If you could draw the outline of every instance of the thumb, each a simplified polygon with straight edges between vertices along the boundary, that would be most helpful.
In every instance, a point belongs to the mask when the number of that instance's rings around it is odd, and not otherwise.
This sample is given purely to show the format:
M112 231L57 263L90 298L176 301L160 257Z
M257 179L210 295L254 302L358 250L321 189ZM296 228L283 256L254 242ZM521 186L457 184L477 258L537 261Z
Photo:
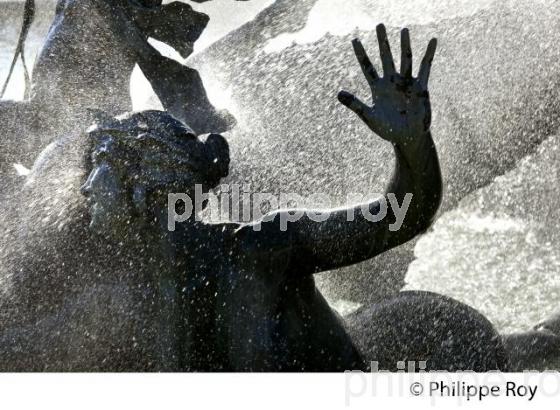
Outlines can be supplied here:
M350 93L343 91L339 91L338 98L339 102L351 110L359 116L363 121L367 122L366 115L369 109L367 105Z

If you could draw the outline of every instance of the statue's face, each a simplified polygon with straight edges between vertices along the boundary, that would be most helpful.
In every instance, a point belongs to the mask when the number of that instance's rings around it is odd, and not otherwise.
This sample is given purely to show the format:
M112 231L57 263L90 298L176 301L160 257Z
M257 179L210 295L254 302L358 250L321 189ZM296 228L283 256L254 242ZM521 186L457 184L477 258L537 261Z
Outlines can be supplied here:
M220 182L228 173L230 160L228 142L219 134L210 134L203 142L186 126L165 112L154 111L134 112L120 117L105 119L102 123L93 125L88 131L89 138L92 138L91 171L81 190L88 202L91 220L90 227L94 230L112 237L126 236L135 225L144 226L161 219L158 213L167 211L168 193L188 194L194 202L198 200L193 194L206 193Z
M112 235L118 234L129 227L131 222L130 201L127 197L127 192L126 188L123 184L122 176L117 168L106 159L95 161L93 168L88 178L81 188L81 192L86 197L88 202L91 220L90 225L91 229L100 233Z

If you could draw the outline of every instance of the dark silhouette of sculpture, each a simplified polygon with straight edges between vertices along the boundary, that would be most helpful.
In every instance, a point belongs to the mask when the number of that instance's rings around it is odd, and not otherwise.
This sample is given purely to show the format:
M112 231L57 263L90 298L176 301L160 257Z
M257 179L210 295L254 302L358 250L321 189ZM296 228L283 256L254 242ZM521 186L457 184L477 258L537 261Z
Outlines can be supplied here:
M60 0L57 5L55 18L34 66L31 85L27 91L30 97L27 101L0 101L0 124L4 130L2 150L0 150L0 174L6 179L12 173L12 162L21 162L29 166L44 147L62 135L74 132L77 124L87 127L100 111L112 116L131 110L129 81L134 65L138 64L150 81L164 108L182 120L188 121L197 133L227 131L236 122L228 112L216 110L208 99L199 74L194 70L160 55L147 41L149 37L168 43L186 58L192 53L194 44L208 23L208 16L192 9L189 5L179 2L164 4L160 1ZM27 1L22 31L14 59L22 53L26 35L32 20L33 1ZM169 93L169 81L174 83L173 98Z
M402 30L402 53L400 74L396 71L384 27L377 28L384 77L377 74L358 39L353 42L354 50L373 93L373 107L365 104L347 92L339 93L340 102L356 113L374 132L394 145L397 160L393 177L385 194L394 194L401 204L406 194L414 194L404 225L395 233L388 227L396 220L393 213L380 222L369 222L363 210L376 214L380 207L379 199L355 208L332 211L328 220L318 223L305 216L281 229L282 211L275 212L254 223L242 225L234 223L209 224L197 221L194 213L173 232L168 230L169 207L168 194L179 191L194 196L195 185L200 184L204 193L216 186L229 169L228 145L220 135L212 134L203 142L187 127L163 112L145 112L101 123L89 132L94 144L90 175L81 190L90 200L91 228L98 234L109 237L127 237L136 226L157 247L161 263L155 277L160 316L161 361L165 370L224 371L335 371L367 368L366 360L347 333L342 320L333 312L314 285L313 274L366 260L409 240L429 227L441 201L441 178L436 150L429 131L431 110L427 86L437 41L431 40L416 79L412 75L412 56L408 31ZM507 353L501 338L490 323L476 311L452 299L426 292L404 292L393 300L375 307L364 326L370 330L369 339L361 340L362 349L367 351L376 346L376 355L367 359L377 360L383 368L392 369L402 360L426 361L429 370L505 370L509 369ZM350 221L346 217L351 210L356 218Z
M271 214L253 224L206 224L191 218L172 232L167 230L169 192L192 192L194 184L201 184L204 192L216 186L229 170L229 145L217 133L200 140L196 135L205 131L204 114L213 115L213 106L198 111L197 103L204 93L197 73L159 55L147 42L138 18L125 7L110 10L109 33L131 49L132 59L140 65L169 112L143 112L110 119L114 106L89 133L94 149L88 150L80 131L51 145L37 161L28 186L34 187L33 179L53 170L58 177L67 171L60 161L69 157L78 163L85 149L87 180L81 191L88 197L90 219L86 217L85 204L75 199L70 220L75 226L57 225L39 238L49 242L36 245L43 259L31 255L28 261L16 260L12 278L18 318L2 319L2 369L131 370L283 370L329 371L366 368L368 360L378 360L382 367L391 369L399 360L427 360L428 368L442 369L507 370L514 355L514 369L525 358L537 359L557 353L558 338L553 330L540 330L504 338L505 344L490 323L476 311L446 297L424 292L404 292L394 299L352 317L364 331L359 340L350 338L342 319L334 313L315 287L312 274L368 259L405 242L429 227L441 200L441 179L436 151L429 132L431 113L427 84L436 41L431 41L417 78L412 78L412 58L407 30L402 31L402 68L397 74L383 26L378 28L384 75L379 77L358 40L353 47L374 95L372 108L344 91L338 99L361 117L375 133L394 144L397 161L394 177L386 192L395 194L401 204L406 193L415 194L403 227L396 233L387 228L394 221L394 214L375 224L366 219L361 207L354 208L355 220L346 221L347 210L335 212L322 224L304 218L289 225L285 232L278 226L282 213ZM75 253L72 257L51 253L58 240ZM47 203L61 193L42 185L39 190ZM98 323L88 328L92 316L105 318L103 329L90 338ZM163 7L159 1L143 1L142 7ZM375 214L380 202L374 201L366 207ZM106 2L99 2L100 10L109 10ZM3 312L12 302L2 300ZM558 328L555 320L544 329Z
M118 245L101 241L91 235L84 220L85 204L71 192L72 178L82 168L83 132L95 118L111 116L129 110L129 75L135 63L142 64L165 106L179 117L199 126L197 133L206 129L226 130L234 120L225 112L216 111L207 98L197 72L163 57L148 45L147 38L152 37L168 43L186 57L208 22L208 17L179 2L162 5L161 1L60 0L49 34L35 65L33 95L27 102L0 101L0 122L4 133L0 161L1 188L10 195L10 200L2 202L2 245L0 250L3 268L4 292L0 301L2 306L0 367L6 370L157 370L163 368L153 354L150 285L144 267L150 263L143 259L134 241L127 242L127 251ZM189 98L198 102L196 113L213 120L201 123L175 99L176 107L167 107L169 101L158 86L158 77L170 81L165 71L155 72L161 68L160 61L173 65L175 76L183 74L173 92L189 89ZM12 162L30 163L46 144L54 140L36 159L30 178L12 181ZM50 224L37 223L51 205L58 202L65 209L55 216L65 228L52 230ZM97 315L106 316L106 326L100 326ZM31 20L27 13L24 26Z

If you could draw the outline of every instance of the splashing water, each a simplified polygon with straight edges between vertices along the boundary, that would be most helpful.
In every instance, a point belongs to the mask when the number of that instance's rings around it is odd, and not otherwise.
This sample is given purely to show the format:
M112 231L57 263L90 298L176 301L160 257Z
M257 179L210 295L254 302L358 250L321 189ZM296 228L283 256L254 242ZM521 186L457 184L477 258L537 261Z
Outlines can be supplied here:
M252 20L258 12L272 4L276 0L253 0L246 2L228 1L226 5L223 1L214 1L198 5L192 2L188 2L194 9L206 13L210 18L210 22L207 28L195 45L195 53L200 52L219 39L226 33L233 31L246 22Z
M421 238L415 249L416 260L409 267L407 278L407 288L429 290L446 294L474 306L486 315L500 330L510 332L526 330L528 326L544 320L558 310L557 303L560 293L560 234L558 202L560 194L555 186L560 168L559 136L553 136L542 144L537 153L524 159L516 169L497 179L491 184L461 201L458 208L442 216L435 225L433 231Z
M520 130L519 124L533 123L537 114L552 106L547 90L558 91L545 75L558 71L554 50L546 41L553 41L553 34L538 30L536 19L531 21L530 34L514 48L506 40L514 37L506 30L495 37L470 38L478 32L474 29L464 36L444 27L441 34L448 42L434 75L433 87L435 135L439 140L449 190L463 194L469 189L475 191L474 197L442 215L433 232L421 238L415 250L416 261L408 268L408 288L433 290L459 299L482 311L502 330L525 330L555 310L560 293L557 273L560 269L559 214L551 208L532 221L525 207L514 213L511 197L520 203L538 186L542 187L543 199L552 204L559 203L558 177L543 180L560 161L538 154L496 182L490 189L499 200L482 210L480 186L487 183L486 168L492 179L505 168L491 166L510 154L516 160L527 154L526 140L533 138L541 141L545 132L537 124L521 138L511 130ZM323 185L330 191L344 193L347 186L366 192L380 176L390 171L387 164L379 160L384 152L365 146L361 137L372 142L372 136L354 123L346 112L327 104L343 81L354 90L362 79L344 38L325 38L327 33L339 36L350 35L356 27L370 32L380 21L392 26L422 25L463 16L461 28L468 29L470 16L499 4L497 0L449 0L442 2L431 0L394 0L386 2L367 0L318 0L311 10L302 29L292 33L280 31L257 45L233 51L241 57L226 58L234 38L218 49L223 65L212 63L214 74L230 73L226 81L204 81L211 100L217 107L232 109L233 101L244 101L241 109L264 122L263 132L255 127L237 132L232 139L235 178L252 180L245 174L254 174L255 184L264 181L297 193ZM149 84L137 69L131 81L131 93L136 110L159 107ZM351 268L373 287L379 287L378 277L387 277L383 263ZM2 78L14 41L3 43L0 36L0 74ZM360 305L353 300L345 301L336 293L334 307L343 312L351 312ZM543 102L543 108L529 100L530 113L517 122L517 112L528 113L525 105L515 100L528 95ZM11 97L23 94L21 70L18 79L12 82ZM539 64L548 68L525 88L523 80L537 71ZM482 80L478 79L479 67L492 67ZM546 146L557 153L560 141L556 138ZM350 287L353 278L344 273L344 286ZM463 81L453 82L459 65ZM169 56L178 59L173 51L158 45ZM551 0L532 0L530 4L549 4ZM483 18L471 25L486 28ZM519 149L502 152L512 144L519 144ZM79 194L73 191L66 196L78 200ZM53 201L65 197L53 191ZM515 2L508 1L498 6L512 6ZM316 61L322 71L312 71ZM528 175L521 184L517 175ZM508 81L509 76L516 78L515 85ZM221 87L221 83L232 84L232 88ZM354 287L365 287L356 280ZM61 184L69 190L75 185ZM260 53L265 43L266 56ZM299 46L286 50L294 42ZM542 63L548 56L554 61ZM495 95L505 96L505 103ZM209 2L216 8L220 2Z
M527 167L515 168L517 162L558 129L558 60L557 1L537 0L528 2L395 0L391 2L320 0L313 4L308 14L275 19L273 28L265 19L254 24L260 32L234 39L207 57L205 71L233 85L233 97L250 115L245 134L240 128L234 132L235 179L248 178L253 188L274 186L292 192L377 192L391 168L390 153L335 103L338 89L365 90L365 83L349 46L357 26L364 42L375 49L375 25L382 21L389 26L413 26L413 45L423 49L425 39L436 35L441 43L430 84L434 111L433 134L436 138L446 185L443 211L451 211L462 197L483 187L513 168L504 178L515 182L517 175L528 174L526 185L516 197L522 204L524 195L554 169L539 156L528 160L536 170L529 176ZM413 243L361 265L316 277L323 291L332 302L344 299L366 303L390 293L393 284L402 289L402 278L414 256L418 259L410 268L406 279L411 289L426 289L452 296L484 312L501 331L526 330L557 309L559 252L537 225L549 226L551 231L559 228L558 219L549 216L535 226L526 210L511 217L508 206L478 213L478 207L451 214L443 212L435 234L422 237L415 255L406 256ZM557 182L543 182L544 200L558 204ZM512 186L502 186L495 194L503 202L512 197ZM263 40L253 47L244 45L243 38ZM226 66L215 69L226 53ZM257 176L243 176L244 167ZM344 302L335 305L346 312ZM240 48L230 52L231 43ZM370 58L379 59L373 49ZM389 31L397 38L397 28ZM398 51L398 42L390 43Z
M279 52L294 43L301 44L314 43L328 33L339 36L349 34L355 29L370 30L380 23L399 27L409 25L427 24L445 19L471 15L478 11L492 6L497 0L449 0L445 1L423 0L393 0L389 1L377 0L319 0L309 14L306 26L301 30L295 33L284 33L269 41L264 48L265 52Z

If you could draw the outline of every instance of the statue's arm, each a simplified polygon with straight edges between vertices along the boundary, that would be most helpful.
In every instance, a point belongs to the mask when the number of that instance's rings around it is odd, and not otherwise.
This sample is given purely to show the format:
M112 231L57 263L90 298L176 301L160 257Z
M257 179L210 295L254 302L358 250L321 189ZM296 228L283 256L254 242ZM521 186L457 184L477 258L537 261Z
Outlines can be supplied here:
M297 221L287 225L292 243L291 262L294 271L301 273L316 273L362 262L408 241L429 228L437 212L442 196L442 182L437 154L430 132L417 137L423 141L413 152L395 144L396 163L392 178L383 196L368 203L359 204L350 208L331 211L327 220L322 222L316 222L317 218L308 216L315 214L307 212ZM384 214L383 208L387 213L383 219L378 220L373 216ZM399 205L395 212L395 200ZM283 217L280 213L278 220Z
M128 43L135 54L136 61L159 99L164 109L183 122L189 125L196 134L214 133L225 132L235 125L235 119L225 110L221 111L216 109L209 100L201 77L198 71L160 54L148 41L144 32L138 28L147 25L143 29L150 33L150 24L155 25L162 22L164 17L175 10L175 14L180 15L185 18L187 11L192 18L192 43L186 42L183 48L187 49L201 33L207 22L207 16L192 10L190 6L174 1L155 10L137 8L132 8L129 15L124 8L113 7L109 9L113 17L111 22L116 33L120 33L122 39ZM173 32L170 27L174 27L181 32L181 27L177 26L178 21L175 19L162 26L158 34L162 34ZM189 37L184 32L182 36L175 35L171 37ZM184 26L183 31L189 31ZM181 43L178 39L177 44Z
M355 112L374 133L393 144L396 157L396 163L392 179L382 198L351 208L331 211L325 221L319 223L313 213L290 211L291 215L300 214L300 218L286 225L280 222L292 220L286 210L270 215L266 219L288 230L292 246L291 263L293 270L302 273L315 273L361 262L408 241L428 228L436 215L442 196L442 181L437 153L430 131L431 110L427 86L431 64L435 53L436 41L432 39L420 68L417 79L412 77L412 56L408 31L402 30L402 43L401 74L396 72L384 26L379 26L377 30L384 73L382 78L377 74L359 40L353 42L355 52L373 93L373 106L368 106L349 93L343 91L339 95L340 102ZM384 208L388 213L382 220L376 220L375 215L383 216ZM405 214L403 207L408 203L408 209ZM402 209L396 211L395 202Z

